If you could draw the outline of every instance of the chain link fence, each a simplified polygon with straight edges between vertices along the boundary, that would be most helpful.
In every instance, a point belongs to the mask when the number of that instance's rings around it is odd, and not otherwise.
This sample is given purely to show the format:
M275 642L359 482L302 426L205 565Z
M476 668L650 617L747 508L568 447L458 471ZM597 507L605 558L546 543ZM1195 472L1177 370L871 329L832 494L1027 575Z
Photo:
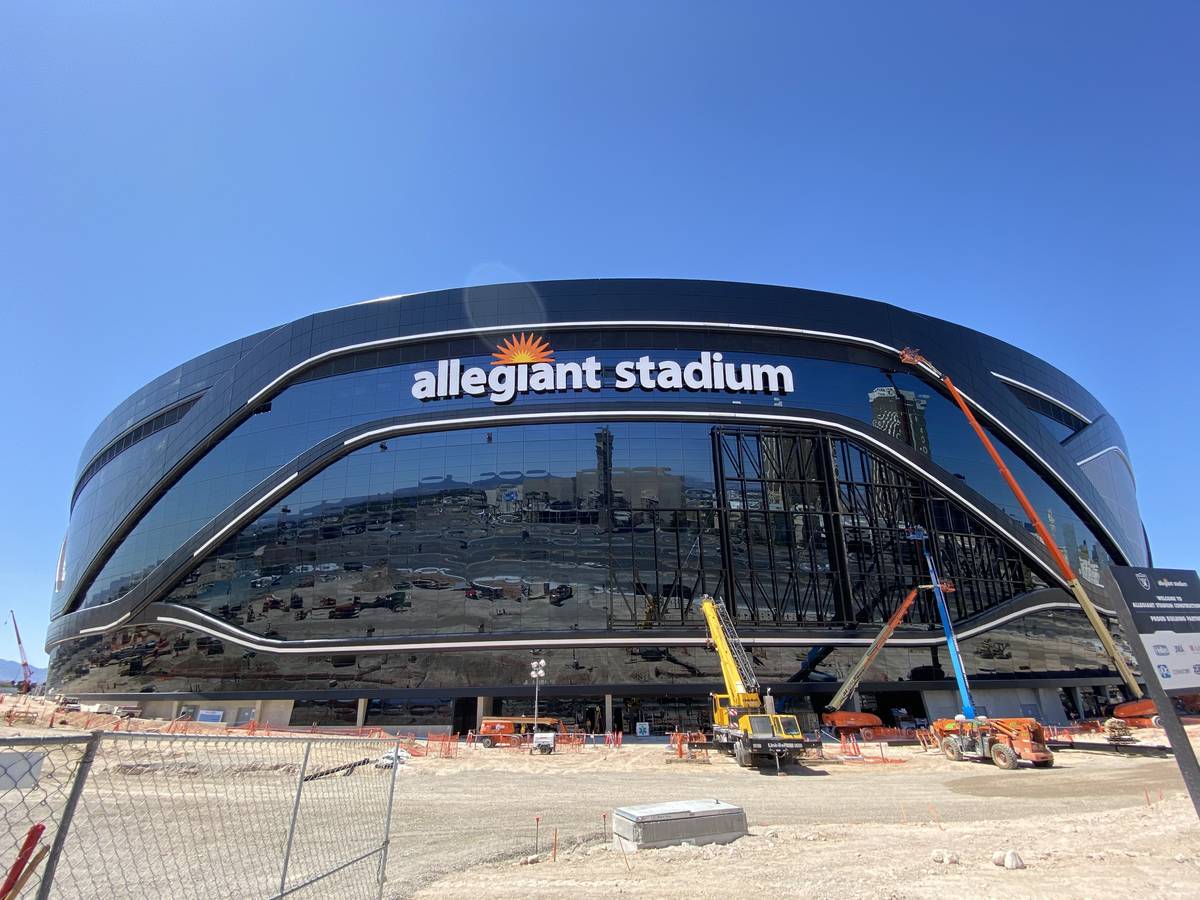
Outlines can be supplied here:
M0 739L0 860L6 880L0 890L0 899L188 896L221 898L338 897L342 900L382 897L385 882L399 747L395 740L197 736L96 733L89 735Z

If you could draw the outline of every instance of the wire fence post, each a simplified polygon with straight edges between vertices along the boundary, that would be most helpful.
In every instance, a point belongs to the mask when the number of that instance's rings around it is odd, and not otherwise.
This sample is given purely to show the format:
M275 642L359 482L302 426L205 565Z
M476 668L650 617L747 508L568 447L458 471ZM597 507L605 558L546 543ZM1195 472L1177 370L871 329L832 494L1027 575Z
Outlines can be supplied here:
M86 744L84 753L76 770L70 793L63 811L61 820L49 853L36 896L37 900L48 900L53 884L57 864L60 859L73 816L77 807L103 735L102 731L94 731Z
M390 841L390 830L393 811L393 803L397 774L401 763L400 756L400 741L397 740L393 753L393 761L385 817L378 877L378 892L377 897L382 900L385 885L387 878L386 874Z
M289 864L306 773L313 742L310 740L305 743L305 749L297 783L295 799L285 848L280 881L280 895L286 894L286 883Z

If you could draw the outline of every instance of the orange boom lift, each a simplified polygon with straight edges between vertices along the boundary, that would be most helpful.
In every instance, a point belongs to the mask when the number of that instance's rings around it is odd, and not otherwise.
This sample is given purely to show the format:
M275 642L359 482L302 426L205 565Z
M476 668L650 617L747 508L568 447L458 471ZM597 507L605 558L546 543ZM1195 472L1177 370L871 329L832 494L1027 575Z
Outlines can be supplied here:
M895 632L918 597L919 588L913 587L886 623L862 657L843 681L843 685L825 708L825 713L822 717L823 723L833 728L839 733L856 733L860 728L882 726L882 720L873 714L856 711L843 712L841 708L857 688L868 667L877 657L886 643Z
M1070 565L1057 546L1051 535L964 399L949 377L937 369L917 349L905 348L899 353L902 363L921 369L939 381L947 390L964 415L1034 527L1098 637L1106 653L1135 699L1140 699L1143 695L1141 688L1115 643L1109 631Z

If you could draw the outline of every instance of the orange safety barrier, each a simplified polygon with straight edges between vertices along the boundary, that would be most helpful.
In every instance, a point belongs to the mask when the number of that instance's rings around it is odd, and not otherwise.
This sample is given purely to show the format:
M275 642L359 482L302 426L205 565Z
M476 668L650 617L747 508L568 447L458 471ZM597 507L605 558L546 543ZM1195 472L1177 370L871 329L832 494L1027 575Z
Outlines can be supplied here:
M839 754L843 759L850 760L862 760L862 755L857 738L853 734L843 733L840 736L840 743Z
M709 759L707 736L702 732L674 732L669 735L669 748L678 759L699 760L705 760Z
M1069 745L1073 745L1075 735L1088 733L1089 729L1079 726L1058 726L1044 725L1047 740L1057 742L1065 743Z
M583 751L588 736L583 733L567 733L565 734L559 734L556 739L556 746L561 749L571 752Z
M853 763L902 764L905 760L897 759L889 759L886 754L886 743L880 742L874 745L878 747L878 756L865 754L855 735L843 735L841 739L841 755L844 762Z
M915 730L915 735L921 746L923 751L938 750L939 748L938 742L930 730L925 728L920 728Z
M917 739L916 733L918 729L911 727L901 728L878 726L869 726L859 729L858 735L863 741L896 740L912 740Z
M429 734L426 738L426 755L439 758L453 758L457 757L458 739L458 734Z
M533 734L518 734L510 736L507 743L501 743L497 744L498 747L510 750L521 751L528 750L532 743Z

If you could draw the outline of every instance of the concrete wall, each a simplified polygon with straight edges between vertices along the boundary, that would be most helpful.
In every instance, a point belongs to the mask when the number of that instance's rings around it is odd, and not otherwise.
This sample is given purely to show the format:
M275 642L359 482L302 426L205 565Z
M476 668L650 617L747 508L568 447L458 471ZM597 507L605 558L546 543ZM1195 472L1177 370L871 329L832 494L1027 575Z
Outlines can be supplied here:
M293 704L293 700L264 700L262 704L259 720L260 724L276 727L287 727L290 721Z
M198 701L146 700L138 704L143 717L170 720L181 715L181 708L186 705L208 710L220 710L225 714L221 724L234 725L239 709L248 707L256 709L254 717L261 725L268 725L276 727L286 727L289 722L293 704L292 700L270 700L260 701L252 700L230 701Z
M145 701L139 704L141 711L141 716L145 718L170 719L174 716L175 702L167 700L153 700L151 701Z
M1017 717L1025 715L1021 705L1032 705L1038 709L1038 718L1043 724L1064 725L1069 723L1055 688L981 689L971 691L977 706L985 708L987 715L994 717ZM962 711L957 693L953 691L925 691L922 696L930 719L952 718Z

